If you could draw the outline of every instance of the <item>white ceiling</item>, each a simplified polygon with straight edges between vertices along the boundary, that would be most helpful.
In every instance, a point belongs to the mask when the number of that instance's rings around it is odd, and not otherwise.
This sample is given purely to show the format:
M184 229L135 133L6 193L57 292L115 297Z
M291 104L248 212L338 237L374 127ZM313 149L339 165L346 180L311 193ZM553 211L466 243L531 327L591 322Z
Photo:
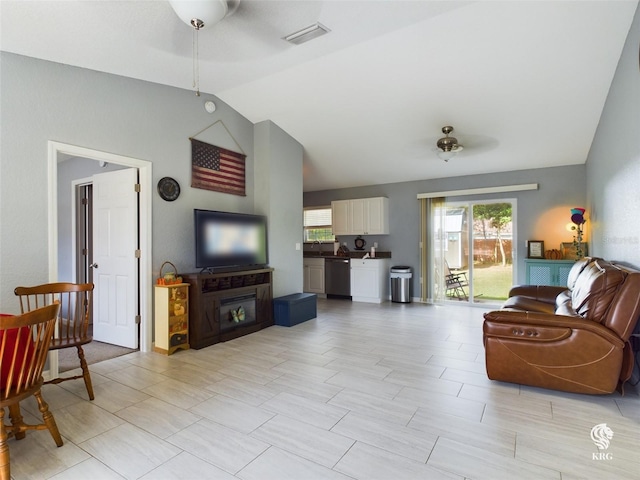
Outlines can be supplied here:
M238 10L218 24L200 31L200 91L215 95L253 122L271 120L304 145L304 191L584 163L592 140L638 1L401 1L397 0L323 1L241 0ZM192 32L164 1L0 1L1 50L182 88L192 89ZM466 149L447 163L435 155L434 147L444 125L454 125L456 136ZM331 33L298 47L287 44L282 37L318 21L331 29Z

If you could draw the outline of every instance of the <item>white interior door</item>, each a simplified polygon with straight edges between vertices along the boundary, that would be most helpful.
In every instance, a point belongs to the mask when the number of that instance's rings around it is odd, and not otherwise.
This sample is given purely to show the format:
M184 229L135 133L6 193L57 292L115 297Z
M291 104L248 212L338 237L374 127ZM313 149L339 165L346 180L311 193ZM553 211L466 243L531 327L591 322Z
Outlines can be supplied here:
M131 348L138 348L138 326L136 320L138 312L138 260L135 255L138 248L138 194L135 187L138 182L138 169L132 168L100 174L93 176L93 275L95 287L93 324L95 340Z

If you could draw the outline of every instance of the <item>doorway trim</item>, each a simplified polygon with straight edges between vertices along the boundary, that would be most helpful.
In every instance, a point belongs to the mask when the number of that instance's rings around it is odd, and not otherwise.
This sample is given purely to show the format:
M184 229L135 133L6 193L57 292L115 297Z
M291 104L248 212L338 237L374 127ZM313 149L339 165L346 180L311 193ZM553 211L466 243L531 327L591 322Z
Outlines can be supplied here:
M77 199L77 191L78 187L92 185L92 178L84 178L82 179L76 179L71 181L71 190L72 200L71 204L72 208L71 228L72 230L70 238L74 239L71 251L71 272L76 272L76 280L78 280L78 255L77 242L78 244L77 235L77 214L78 210Z
M140 260L140 332L139 347L142 352L151 352L153 323L152 318L152 224L152 162L49 140L48 145L48 229L49 282L58 282L58 246L57 167L59 154L63 154L137 168L139 172L140 194L139 228L141 253Z

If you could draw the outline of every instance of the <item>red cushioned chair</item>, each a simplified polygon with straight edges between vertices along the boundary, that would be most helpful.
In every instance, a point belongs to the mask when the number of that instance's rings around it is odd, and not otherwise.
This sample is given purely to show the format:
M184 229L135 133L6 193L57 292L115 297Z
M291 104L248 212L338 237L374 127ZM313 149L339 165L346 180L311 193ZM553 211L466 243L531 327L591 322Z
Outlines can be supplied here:
M24 439L27 430L39 430L48 429L57 446L62 446L63 442L53 416L41 394L43 382L42 372L45 364L59 309L59 304L53 304L22 315L14 316L3 316L0 320L0 480L10 480L10 459L7 441L10 436L14 436L17 440ZM35 397L44 423L34 425L25 423L21 414L19 402L32 395ZM4 422L5 408L9 409L11 423L6 426Z

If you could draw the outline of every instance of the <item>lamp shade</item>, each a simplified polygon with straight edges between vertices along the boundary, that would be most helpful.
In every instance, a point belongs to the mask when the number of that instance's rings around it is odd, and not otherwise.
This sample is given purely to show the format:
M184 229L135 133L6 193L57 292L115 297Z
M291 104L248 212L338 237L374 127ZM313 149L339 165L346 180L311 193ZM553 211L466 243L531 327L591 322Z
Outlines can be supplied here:
M585 223L584 214L586 210L580 207L576 207L571 209L571 220L574 224L579 225Z
M457 152L451 150L447 151L439 150L437 152L437 156L441 159L445 161L447 161L455 156Z
M580 214L573 214L571 217L572 222L577 225L580 225L584 223L585 222L584 217Z
M169 3L179 18L188 25L198 29L204 28L215 24L222 20L227 15L228 9L228 5L226 0L170 0Z

